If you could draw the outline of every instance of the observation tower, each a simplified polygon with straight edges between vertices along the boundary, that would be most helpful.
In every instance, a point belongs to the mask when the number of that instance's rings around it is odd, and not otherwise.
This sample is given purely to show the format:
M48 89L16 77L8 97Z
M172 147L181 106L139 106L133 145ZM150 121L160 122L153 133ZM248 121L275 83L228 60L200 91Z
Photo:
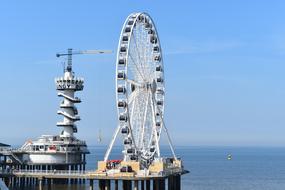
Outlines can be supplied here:
M12 164L15 169L42 170L85 170L86 160L86 156L89 152L85 141L80 140L75 137L74 133L77 133L77 127L75 122L80 120L77 109L75 105L76 103L80 103L82 101L77 97L75 97L75 92L83 90L84 79L76 77L72 69L72 54L80 54L83 52L75 52L71 49L68 49L67 53L57 54L57 57L67 56L67 63L64 67L64 71L63 76L55 79L56 88L58 91L58 96L63 98L60 104L60 109L57 113L63 116L63 120L57 123L57 127L62 127L62 130L59 135L42 135L38 138L34 140L27 140L19 149L11 149L10 151L6 151L5 154Z
M58 96L63 97L63 101L60 104L60 108L61 108L57 113L63 116L63 121L57 123L57 126L62 127L63 129L60 135L60 137L65 138L70 138L74 137L74 133L77 133L77 127L75 123L75 122L80 120L80 118L78 114L78 111L75 105L76 103L80 103L82 101L77 97L75 97L75 92L78 91L82 91L84 86L83 84L84 82L83 78L81 78L75 77L75 75L72 69L72 49L68 49L68 62L66 68L64 68L64 76L59 78L55 78L56 88L59 92L58 91ZM57 54L58 57L62 54Z

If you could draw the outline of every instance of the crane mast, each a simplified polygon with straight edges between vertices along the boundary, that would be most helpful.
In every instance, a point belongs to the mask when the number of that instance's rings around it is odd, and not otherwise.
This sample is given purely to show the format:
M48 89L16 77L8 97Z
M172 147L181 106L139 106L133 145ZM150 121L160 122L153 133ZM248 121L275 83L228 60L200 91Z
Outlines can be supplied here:
M112 53L112 51L110 50L83 50L75 51L71 48L68 48L67 51L67 53L57 53L56 56L57 57L67 56L67 65L65 69L66 71L71 72L72 70L72 55L85 54L105 54Z

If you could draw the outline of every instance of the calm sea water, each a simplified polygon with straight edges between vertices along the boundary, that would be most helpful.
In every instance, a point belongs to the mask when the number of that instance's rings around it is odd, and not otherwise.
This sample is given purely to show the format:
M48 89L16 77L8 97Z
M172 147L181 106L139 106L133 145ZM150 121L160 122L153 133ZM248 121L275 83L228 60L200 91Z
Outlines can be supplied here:
M182 189L185 190L285 190L285 148L268 148L216 147L176 147L177 154L183 159L185 168L191 172L182 177ZM106 147L99 147L89 147L91 153L87 158L87 169L95 169L97 160L102 160L106 149ZM72 190L84 190L88 189L88 186L82 185L77 185L59 186L53 186L53 189ZM120 148L116 146L111 156L112 159L120 159L121 155ZM170 150L166 147L162 147L161 151L163 155L170 155ZM32 190L37 188L30 187L26 188L20 187L22 188L11 188L14 189ZM227 160L227 154L232 154L233 158L232 160Z

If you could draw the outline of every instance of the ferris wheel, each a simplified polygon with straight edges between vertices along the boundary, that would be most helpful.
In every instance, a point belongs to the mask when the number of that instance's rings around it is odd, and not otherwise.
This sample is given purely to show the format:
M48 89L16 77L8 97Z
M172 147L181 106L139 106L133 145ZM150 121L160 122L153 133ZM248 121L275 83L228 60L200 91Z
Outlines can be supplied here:
M167 131L164 127L164 123L163 119L164 113L164 106L165 86L163 61L162 56L162 52L158 35L154 22L148 14L144 13L134 13L129 15L124 24L121 33L117 52L116 73L116 95L118 119L119 124L113 138L110 146L105 156L105 161L107 160L115 139L119 132L122 134L124 147L124 160L133 160L142 161L149 164L153 159L160 156L159 141L163 127ZM171 150L174 152L171 144Z

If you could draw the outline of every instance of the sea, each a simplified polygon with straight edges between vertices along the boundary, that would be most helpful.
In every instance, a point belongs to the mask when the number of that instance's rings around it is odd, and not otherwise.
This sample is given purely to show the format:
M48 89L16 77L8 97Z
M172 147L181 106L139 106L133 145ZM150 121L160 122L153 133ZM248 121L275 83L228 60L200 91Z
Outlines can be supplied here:
M220 147L198 146L177 146L175 148L177 156L183 160L184 168L191 172L182 176L182 190L285 190L285 147ZM87 170L94 170L97 166L97 161L103 159L106 150L106 146L91 146L89 149L91 153L87 157ZM85 184L75 185L54 185L51 189L68 190L85 190L89 189L88 183ZM121 151L121 147L114 147L110 159L121 159L122 155ZM171 156L171 152L167 146L161 146L161 154L165 156ZM37 187L15 187L10 190L37 190ZM232 155L232 159L228 159L228 154ZM95 190L99 188L95 184ZM46 186L44 189L48 189Z

